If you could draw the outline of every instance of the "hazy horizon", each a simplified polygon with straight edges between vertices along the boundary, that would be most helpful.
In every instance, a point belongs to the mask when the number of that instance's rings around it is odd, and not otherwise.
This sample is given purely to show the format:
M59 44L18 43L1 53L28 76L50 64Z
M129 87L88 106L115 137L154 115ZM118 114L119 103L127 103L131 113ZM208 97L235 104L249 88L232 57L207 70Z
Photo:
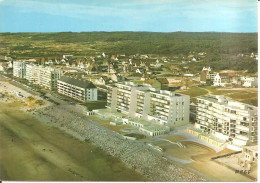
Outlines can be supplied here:
M193 32L185 31L180 31L168 32L164 32L148 31L82 31L78 32L74 31L58 31L56 32L0 32L1 33L15 33L13 34L18 33L51 33L49 34L54 33L91 33L95 32L102 33L114 33L118 32L139 33L166 33L164 34L171 33L223 33L240 34L254 34L258 33L258 31L256 32L226 32L210 31Z
M8 32L12 33L39 32L45 33L64 32L153 32L197 32L216 32L239 33L254 33L258 32L257 25L257 0L232 0L228 1L222 0L217 1L207 0L127 0L122 1L118 0L98 0L94 1L88 0L47 0L43 1L39 0L0 0L0 33Z

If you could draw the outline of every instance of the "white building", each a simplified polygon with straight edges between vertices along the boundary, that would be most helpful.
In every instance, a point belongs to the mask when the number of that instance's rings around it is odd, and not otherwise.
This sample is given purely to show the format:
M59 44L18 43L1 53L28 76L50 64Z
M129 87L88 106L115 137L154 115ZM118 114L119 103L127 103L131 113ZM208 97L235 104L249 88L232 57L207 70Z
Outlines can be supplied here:
M62 75L62 71L58 70L55 69L50 67L36 66L33 71L33 76L34 84L37 84L43 87L47 88L51 90L53 90L57 89L57 81L60 77Z
M39 85L41 86L49 89L52 90L57 88L57 81L60 77L62 75L62 71L55 69L51 67L47 67L31 64L26 64L24 78L27 79L30 83Z
M30 62L24 61L14 61L13 64L13 76L21 78L25 78L26 72L26 65Z
M257 107L235 101L226 99L223 95L218 95L216 96L211 96L203 98L198 98L197 114L196 119L195 128L200 130L204 133L206 133L217 138L226 143L228 148L235 149L240 149L249 143L257 142Z
M213 85L216 86L224 86L224 83L222 83L222 80L219 74L220 73L217 73L214 78Z
M61 76L59 80L58 81L58 86L57 84L58 90L58 92L62 94L70 97L83 102L88 101L96 101L98 98L98 92L96 87L92 82L85 80L81 80L69 77Z
M242 85L242 86L247 87L257 87L258 85L258 78L256 77L241 77Z
M26 70L25 79L26 79L30 82L28 83L32 83L35 82L35 78L34 73L35 75L35 69L37 66L32 64L27 64L26 66Z
M118 83L114 86L108 86L107 107L111 109L111 112L121 112L131 117L141 118L145 120L150 120L162 125L166 125L170 127L182 126L189 123L189 111L190 97L187 95L180 94L164 90L156 90L148 86L140 85L135 84L131 82L126 82L124 83Z

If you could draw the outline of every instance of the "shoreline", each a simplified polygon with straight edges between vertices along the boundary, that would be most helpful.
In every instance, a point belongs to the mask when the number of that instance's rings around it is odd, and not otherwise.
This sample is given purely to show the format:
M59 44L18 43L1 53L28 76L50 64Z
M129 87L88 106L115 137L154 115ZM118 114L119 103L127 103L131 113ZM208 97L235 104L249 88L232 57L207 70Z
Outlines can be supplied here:
M153 181L206 181L206 179L196 174L188 168L184 168L178 165L178 163L174 163L169 160L167 160L160 155L148 149L143 147L144 145L138 142L125 140L115 133L93 121L89 119L82 114L76 113L73 109L74 106L47 106L47 107L39 109L35 112L26 112L31 113L33 117L46 124L60 129L66 133L82 141L88 141L100 148L109 154L115 157L120 159L127 167L133 169L144 176Z

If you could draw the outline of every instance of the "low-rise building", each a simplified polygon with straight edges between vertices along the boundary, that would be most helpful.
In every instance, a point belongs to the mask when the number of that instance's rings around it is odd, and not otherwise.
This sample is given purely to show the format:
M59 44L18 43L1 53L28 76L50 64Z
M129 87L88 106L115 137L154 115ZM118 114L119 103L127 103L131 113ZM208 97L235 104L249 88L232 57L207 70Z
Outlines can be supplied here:
M90 101L96 101L98 98L98 92L96 87L92 82L85 80L77 79L69 77L63 76L62 75L58 81L57 88L58 86L58 92L62 94L70 97L83 102Z
M217 73L214 78L214 80L213 85L215 86L219 86L223 87L230 86L233 84L239 84L237 83L238 77L236 73Z
M257 87L258 85L258 78L256 77L241 77L242 86L247 87Z
M195 128L201 130L205 133L212 135L228 144L226 146L231 148L234 146L238 149L243 147L249 143L253 143L257 142L257 121L258 117L257 112L257 107L246 104L228 99L221 95L211 96L196 99L198 102L197 109L197 114L196 119Z
M209 67L203 67L203 68L200 75L200 82L202 83L206 83L210 84L213 83L214 79L216 74L211 72L213 70Z
M243 169L250 170L253 164L256 163L257 163L258 159L258 145L253 145L255 146L247 146L243 147L242 154L242 158L240 158L238 159L239 163L239 165L243 167Z

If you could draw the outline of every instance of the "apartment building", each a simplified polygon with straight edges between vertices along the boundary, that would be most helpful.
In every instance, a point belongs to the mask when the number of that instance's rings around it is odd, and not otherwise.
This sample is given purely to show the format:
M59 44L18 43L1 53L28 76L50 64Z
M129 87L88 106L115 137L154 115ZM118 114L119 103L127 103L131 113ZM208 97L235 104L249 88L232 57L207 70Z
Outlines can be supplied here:
M108 86L107 107L111 109L111 112L120 112L125 114L131 117L141 118L145 120L154 121L162 125L166 125L170 127L175 127L184 125L189 123L189 111L190 97L186 95L176 93L164 90L157 90L148 86L135 84L131 82L125 82L123 83L118 83L113 86Z
M88 101L96 101L98 98L98 92L96 87L92 82L85 80L81 80L69 77L63 76L62 75L58 81L57 88L58 88L58 92L62 94L83 102Z
M35 75L34 77L35 73L35 69L37 66L33 64L28 64L27 63L26 68L25 74L26 72L25 76L25 80L26 78L29 82L30 83L34 83L35 79Z
M227 99L222 95L218 95L216 96L211 96L197 99L198 103L197 109L197 113L195 127L196 129L200 129L202 132L213 136L228 144L228 147L234 146L241 149L241 148L249 143L253 143L257 142L257 107L235 101Z
M62 73L62 71L54 69L55 68L47 67L42 67L40 66L36 68L36 76L38 76L38 81L37 79L36 83L46 88L51 89L57 89L57 82L60 77L61 77Z
M13 64L13 76L21 78L25 78L26 74L26 65L30 62L24 61L14 61Z

